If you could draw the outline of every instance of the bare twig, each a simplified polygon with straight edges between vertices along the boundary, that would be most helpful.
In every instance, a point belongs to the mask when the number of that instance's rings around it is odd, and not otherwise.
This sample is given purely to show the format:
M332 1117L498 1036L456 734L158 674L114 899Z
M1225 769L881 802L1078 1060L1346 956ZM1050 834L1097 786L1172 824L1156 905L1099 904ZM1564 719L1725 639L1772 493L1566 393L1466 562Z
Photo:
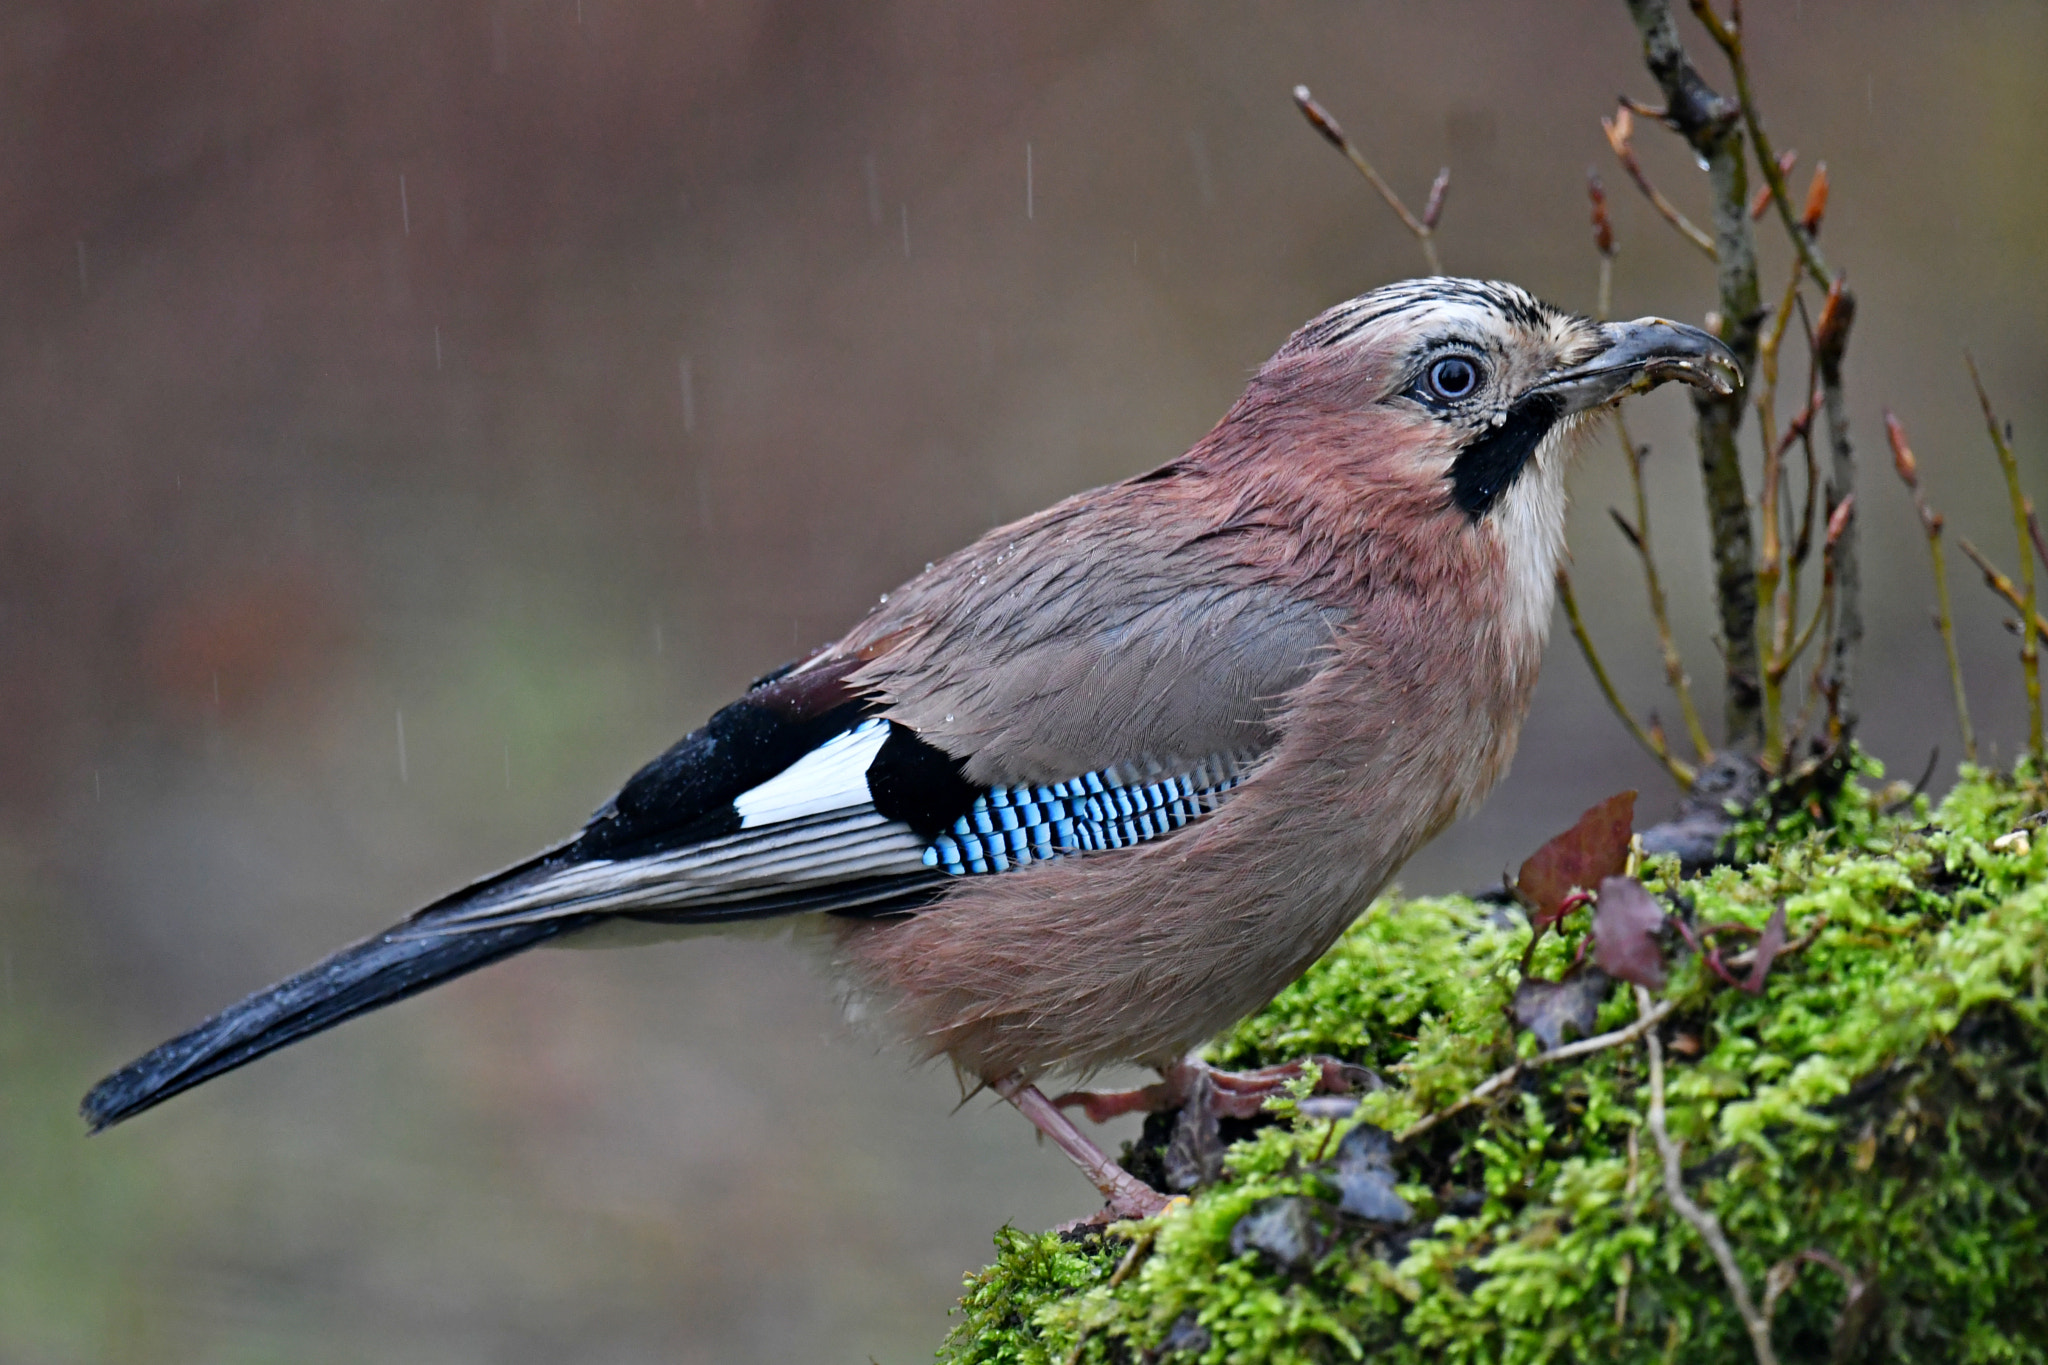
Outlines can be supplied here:
M1623 1028L1556 1047L1516 1063L1488 1078L1452 1105L1422 1118L1396 1135L1395 1143L1406 1143L1447 1119L1482 1102L1511 1084L1526 1071L1625 1045L1647 1034L1654 1036L1653 1030L1674 1008L1673 1002L1666 1001L1649 1008L1641 1008L1638 1019ZM1637 987L1639 997L1646 993Z
M1641 38L1646 65L1665 95L1664 118L1708 164L1718 282L1718 333L1746 373L1756 361L1760 307L1754 237L1749 217L1745 146L1739 106L1708 87L1678 40L1667 0L1626 0ZM1739 392L1722 397L1694 391L1697 435L1714 557L1719 631L1726 661L1725 698L1727 742L1735 746L1759 737L1761 679L1756 624L1758 605L1753 532L1736 439L1747 401Z
M1612 119L1602 118L1601 125L1617 161L1640 191L1667 222L1710 259L1716 259L1717 251L1714 238L1691 222L1684 213L1652 184L1643 170L1632 145L1633 117L1631 104L1623 102Z
M1596 171L1589 166L1587 177L1594 240L1600 263L1597 318L1604 323L1611 314L1613 262L1616 249L1615 237L1609 215L1604 187Z
M1839 532L1832 531L1834 514L1853 497L1855 465L1842 378L1842 363L1856 304L1840 276L1832 283L1815 330L1814 358L1822 392L1829 437L1830 461L1826 487L1826 505L1830 515L1831 533L1837 537L1833 558L1836 591L1835 614L1826 652L1828 685L1834 726L1843 735L1853 734L1859 716L1855 692L1855 666L1864 631L1860 602L1860 569L1857 551L1858 533L1853 521L1844 522Z
M1760 606L1758 651L1762 660L1762 763L1769 772L1781 768L1785 749L1782 733L1782 680L1789 666L1788 637L1796 608L1797 571L1787 574L1780 504L1784 483L1782 467L1786 446L1775 435L1775 408L1781 344L1797 299L1802 270L1795 265L1770 327L1760 337L1758 352L1759 382L1753 386L1764 455L1758 494L1758 516L1761 545L1756 571L1756 591Z
M1565 611L1570 629L1605 699L1640 745L1661 764L1680 787L1689 790L1697 775L1694 768L1670 753L1668 745L1659 734L1646 731L1619 696L1587 631L1574 594L1568 572L1560 567L1557 579L1559 599Z
M1697 758L1703 763L1712 756L1712 747L1695 706L1688 676L1670 622L1667 604L1650 537L1649 509L1643 467L1646 448L1633 442L1624 419L1617 409L1615 423L1631 477L1635 501L1636 519L1632 525L1624 524L1625 534L1639 555L1666 680L1680 708L1681 717Z
M1418 218L1350 140L1332 116L1312 95L1307 86L1298 84L1292 93L1296 103L1312 126L1359 170L1420 244L1431 275L1442 274L1442 269L1433 238L1437 219L1441 211L1449 179L1449 167L1440 171L1430 191L1424 214Z
M1630 473L1637 517L1633 525L1614 511L1613 518L1641 559L1653 622L1657 630L1666 679L1675 696L1696 755L1702 763L1711 757L1712 747L1701 724L1684 664L1671 629L1666 601L1650 538L1648 502L1643 467L1647 449L1634 443L1620 410L1615 411L1616 428ZM1599 174L1588 168L1588 186L1594 242L1601 263L1598 318L1605 322L1611 309L1612 264L1617 246ZM1653 713L1645 737L1651 752L1669 762L1669 744ZM1598 674L1601 670L1581 625L1574 632ZM1610 702L1620 707L1609 687ZM1576 615L1575 601L1567 611ZM1676 780L1680 771L1671 769Z
M1717 1218L1692 1200L1685 1190L1681 1162L1683 1145L1670 1136L1666 1122L1663 1050L1653 1026L1644 1033L1650 1061L1650 1096L1647 1123L1660 1158L1665 1196L1674 1210L1701 1236L1717 1264L1749 1336L1758 1365L1778 1365L1771 1341L1768 1318L1758 1311L1744 1277ZM1655 1007L1649 992L1639 985L1635 989L1640 1017L1647 1020Z
M1988 586L2018 612L2025 614L2027 610L2025 593L2013 580L1997 568L1993 562L1967 539L1959 537L1958 545L1980 570ZM2034 617L2036 633L2048 637L2048 619L2036 612Z
M1707 0L1691 0L1691 9L1727 57L1736 87L1737 104L1756 150L1760 169L1796 252L1817 283L1826 288L1835 281L1814 241L1826 197L1824 172L1818 175L1820 190L1818 209L1810 192L1811 227L1794 217L1785 182L1786 166L1773 153L1753 97L1742 41L1739 0L1735 0L1729 23L1722 23Z
M2028 526L2032 508L2020 485L2017 465L2008 439L1992 407L1973 359L1966 354L1966 361L1991 440L1998 455L2013 512L2021 565L2022 663L2029 709L2029 750L2038 758L2044 754L2038 655L2040 633L2036 609L2036 584L2031 539Z
M1910 493L1928 544L1937 596L1936 626L1943 642L1966 761L1975 764L1978 757L1953 630L1952 614L1941 537L1945 519L1926 501L1917 476L1917 464L1902 426L1888 408L1883 415L1896 471ZM2030 532L2038 529L2038 521L2029 521ZM2036 536L2037 552L2041 544Z

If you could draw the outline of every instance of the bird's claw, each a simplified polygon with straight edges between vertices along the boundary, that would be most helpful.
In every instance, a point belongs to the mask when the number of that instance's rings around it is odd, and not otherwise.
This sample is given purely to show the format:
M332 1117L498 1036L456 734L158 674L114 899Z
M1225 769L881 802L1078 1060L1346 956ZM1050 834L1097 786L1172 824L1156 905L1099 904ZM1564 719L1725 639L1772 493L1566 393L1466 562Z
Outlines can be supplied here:
M1148 1086L1120 1091L1068 1091L1052 1100L1058 1108L1081 1108L1091 1122L1100 1123L1131 1113L1151 1113L1180 1108L1199 1092L1202 1080L1207 1079L1209 1108L1219 1117L1250 1118L1259 1113L1270 1098L1285 1091L1307 1068L1317 1068L1315 1095L1343 1095L1380 1088L1380 1079L1365 1067L1324 1056L1247 1071L1228 1071L1213 1067L1192 1055L1164 1071L1162 1081Z

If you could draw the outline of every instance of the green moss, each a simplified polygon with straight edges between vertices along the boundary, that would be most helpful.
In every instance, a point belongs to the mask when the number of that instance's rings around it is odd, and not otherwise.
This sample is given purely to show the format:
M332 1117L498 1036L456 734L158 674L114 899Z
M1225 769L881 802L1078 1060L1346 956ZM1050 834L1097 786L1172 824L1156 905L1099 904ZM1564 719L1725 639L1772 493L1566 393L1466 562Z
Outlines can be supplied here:
M1334 1199L1318 1158L1355 1121L1396 1131L1454 1101L1535 1044L1506 1020L1527 930L1499 908L1459 898L1384 901L1302 980L1213 1046L1212 1060L1240 1066L1327 1052L1372 1066L1390 1083L1339 1125L1303 1118L1290 1101L1274 1104L1274 1121L1231 1149L1226 1178L1136 1235L1150 1241L1117 1285L1109 1281L1133 1244L1119 1234L1082 1246L1005 1231L996 1264L974 1278L942 1357L950 1361L1467 1362L1743 1360L1750 1351L1722 1279L1695 1232L1669 1210L1647 1133L1647 1059L1639 1044L1543 1069L1396 1151L1399 1189L1417 1218L1397 1231L1331 1217L1328 1250L1293 1272L1230 1248L1232 1228L1251 1205L1278 1194ZM1919 799L1894 817L1854 782L1823 808L1798 808L1748 831L1755 862L1680 882L1668 867L1647 870L1651 888L1691 906L1696 923L1759 926L1782 904L1800 950L1779 960L1759 997L1729 988L1687 949L1672 953L1668 1104L1692 1196L1719 1216L1755 1293L1773 1265L1811 1249L1834 1256L1878 1289L1877 1310L1842 1358L1939 1362L2048 1361L2048 839L1995 845L2038 807L2032 772L2008 778L1972 770L1936 811ZM1829 1360L1846 1290L1835 1275L1809 1267L1779 1301L1773 1333L1782 1360ZM1578 946L1570 933L1540 946L1535 970L1555 977ZM1602 1031L1634 1018L1634 998L1615 988L1600 1010Z

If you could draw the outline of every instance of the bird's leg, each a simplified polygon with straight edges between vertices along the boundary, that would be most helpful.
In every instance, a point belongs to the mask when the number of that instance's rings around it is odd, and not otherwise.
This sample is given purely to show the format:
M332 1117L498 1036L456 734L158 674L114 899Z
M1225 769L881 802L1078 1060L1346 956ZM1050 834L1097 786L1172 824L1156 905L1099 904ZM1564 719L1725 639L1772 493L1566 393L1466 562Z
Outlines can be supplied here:
M1204 1078L1208 1087L1207 1106L1219 1117L1249 1118L1259 1113L1266 1101L1283 1090L1305 1071L1314 1070L1317 1094L1346 1094L1378 1087L1378 1078L1366 1068L1324 1056L1247 1071L1228 1071L1215 1068L1193 1054L1162 1070L1162 1082L1125 1091L1069 1091L1050 1102L1060 1108L1081 1107L1091 1121L1098 1123L1133 1112L1156 1112L1179 1108L1198 1095Z
M1119 1218L1146 1218L1163 1211L1169 1199L1122 1169L1073 1124L1060 1109L1035 1086L1016 1076L992 1083L992 1088L1026 1117L1075 1162L1106 1199L1112 1212Z

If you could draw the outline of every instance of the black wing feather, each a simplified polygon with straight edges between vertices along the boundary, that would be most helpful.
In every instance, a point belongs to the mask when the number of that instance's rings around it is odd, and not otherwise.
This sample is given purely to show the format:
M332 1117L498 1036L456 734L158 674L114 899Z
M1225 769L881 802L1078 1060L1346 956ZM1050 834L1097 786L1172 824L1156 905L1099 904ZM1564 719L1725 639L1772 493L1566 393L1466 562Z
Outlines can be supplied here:
M838 661L803 671L779 670L634 775L570 843L453 894L399 924L229 1008L102 1080L85 1098L81 1110L94 1132L133 1116L191 1087L325 1029L542 943L590 927L612 915L576 911L493 922L488 910L588 865L660 856L739 831L734 798L770 779L874 709L845 682L858 661ZM634 909L621 917L669 923L714 922L817 911L864 916L904 913L930 901L946 878L922 871L775 888L696 907ZM873 777L880 813L927 837L966 811L977 794L960 776L960 763L898 727L877 755Z

